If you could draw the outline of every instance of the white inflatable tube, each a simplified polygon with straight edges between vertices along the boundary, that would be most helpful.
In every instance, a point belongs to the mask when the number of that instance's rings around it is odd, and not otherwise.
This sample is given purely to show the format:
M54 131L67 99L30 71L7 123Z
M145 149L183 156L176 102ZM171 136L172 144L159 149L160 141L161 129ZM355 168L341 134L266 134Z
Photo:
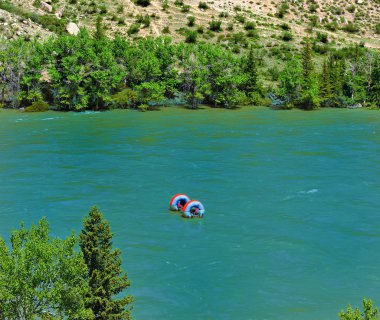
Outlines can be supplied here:
M183 207L182 212L183 217L188 218L202 218L205 212L205 209L203 205L200 201L194 200L190 200L192 201L187 202L185 206Z
M175 211L180 211L180 209L184 207L190 200L190 199L187 195L183 194L177 194L173 196L169 204L169 209ZM180 206L181 208L178 207Z

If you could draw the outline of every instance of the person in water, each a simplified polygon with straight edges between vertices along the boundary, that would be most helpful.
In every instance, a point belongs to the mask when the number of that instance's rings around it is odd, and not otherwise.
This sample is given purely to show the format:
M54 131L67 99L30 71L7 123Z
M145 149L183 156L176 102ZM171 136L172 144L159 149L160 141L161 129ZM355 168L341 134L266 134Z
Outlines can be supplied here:
M190 213L194 215L198 215L199 213L199 208L197 207L193 207L192 209L191 207Z
M183 207L182 203L179 201L177 205L178 210L181 211Z

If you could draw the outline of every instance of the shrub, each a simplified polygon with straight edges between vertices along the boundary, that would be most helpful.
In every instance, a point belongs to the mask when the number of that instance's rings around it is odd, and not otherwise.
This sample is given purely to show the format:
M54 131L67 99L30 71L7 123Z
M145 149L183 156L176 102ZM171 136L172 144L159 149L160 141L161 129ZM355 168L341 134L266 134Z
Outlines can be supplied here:
M131 89L128 88L112 96L111 101L112 105L118 108L130 108L135 106L137 99L137 93Z
M352 4L348 6L347 11L351 13L354 13L356 8L355 5Z
M292 33L288 31L284 31L281 36L281 38L283 41L287 41L287 42L292 40L293 39L293 35Z
M149 27L150 23L150 16L148 15L142 16L144 15L137 15L136 19L136 23L144 24L142 25L145 27Z
M221 12L219 15L220 18L227 18L229 16L227 12Z
M199 26L197 29L197 33L202 34L204 33L204 30L202 26Z
M106 14L107 12L107 8L104 4L100 6L99 9L99 13L102 14Z
M127 31L127 32L129 36L134 34L138 33L140 29L140 25L136 23L135 23L131 25L130 26Z
M170 34L170 30L168 26L166 26L162 29L162 33L165 34Z
M250 38L257 38L255 39L259 38L259 35L257 31L255 30L249 30L246 32L246 36Z
M324 33L317 32L317 41L324 43L328 43L328 35Z
M145 104L142 104L137 107L141 112L145 112L150 109L149 105Z
M196 20L194 16L188 16L187 18L188 22L188 26L190 27L194 26L195 22L195 20Z
M206 2L199 2L198 6L199 8L200 9L207 10L209 7Z
M246 31L247 29L247 31L250 30L254 30L256 27L255 23L250 21L246 23L244 27Z
M326 53L330 50L329 46L326 44L320 44L314 43L312 46L313 51L322 55Z
M49 110L49 104L41 100L33 102L30 106L29 106L25 108L25 111L28 112L44 112Z
M175 0L174 5L181 7L185 4L184 3L183 0Z
M135 4L136 4L140 6L146 7L150 5L151 0L135 0Z
M209 29L212 31L218 32L222 31L221 24L223 23L220 21L219 21L214 20L210 21L209 25Z
M331 31L336 31L338 29L338 25L336 21L329 23L325 25L326 29L330 30Z
M342 29L347 32L352 33L356 33L360 31L359 27L355 24L352 22L348 22Z
M40 8L41 4L41 0L36 0L33 2L33 6L37 8Z
M125 23L125 19L122 17L118 18L117 19L117 24L122 25L126 24Z
M378 34L380 34L380 23L377 23L375 27L375 32Z
M281 29L286 31L291 30L291 27L286 23L282 23L280 26Z
M317 15L311 15L309 18L311 26L314 27L316 27L318 25L318 21L319 19Z
M336 7L332 6L331 8L330 6L330 12L334 15L340 15L344 14L344 10L342 8L338 7Z
M121 14L122 13L124 12L124 8L122 4L119 4L117 7L117 13Z
M280 72L277 66L273 66L273 67L268 68L267 73L269 76L271 81L277 81L279 80Z
M318 5L316 4L311 4L309 8L311 13L313 13L317 12Z
M197 39L198 34L197 31L189 30L188 31L186 34L185 42L188 43L195 43Z
M183 5L181 9L181 11L185 13L190 11L190 5Z
M243 24L244 24L246 20L244 16L240 14L239 14L235 16L235 19L239 22Z
M278 10L278 13L277 11L276 15L278 18L283 18L287 12L287 10L289 7L287 3L282 3Z

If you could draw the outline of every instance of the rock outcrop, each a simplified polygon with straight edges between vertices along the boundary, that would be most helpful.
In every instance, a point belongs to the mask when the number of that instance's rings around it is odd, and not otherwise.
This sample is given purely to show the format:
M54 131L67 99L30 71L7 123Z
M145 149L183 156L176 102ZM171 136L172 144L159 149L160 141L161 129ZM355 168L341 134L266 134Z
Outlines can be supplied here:
M76 35L78 34L80 30L76 23L71 22L67 24L66 29L68 33L72 35Z

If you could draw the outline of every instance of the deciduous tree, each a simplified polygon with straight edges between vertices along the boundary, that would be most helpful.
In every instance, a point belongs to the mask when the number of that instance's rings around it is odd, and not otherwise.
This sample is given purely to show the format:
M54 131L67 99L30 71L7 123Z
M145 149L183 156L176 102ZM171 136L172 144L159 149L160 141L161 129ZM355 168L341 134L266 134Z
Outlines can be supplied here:
M78 240L74 234L64 240L52 238L49 233L49 226L46 219L42 219L37 225L27 229L22 225L20 229L13 232L11 239L11 248L7 247L4 240L0 238L0 308L2 319L29 320L43 317L48 314L62 318L87 320L93 318L92 310L85 307L85 296L89 291L89 287L86 281L87 268L84 262L82 253L78 253L74 250Z

